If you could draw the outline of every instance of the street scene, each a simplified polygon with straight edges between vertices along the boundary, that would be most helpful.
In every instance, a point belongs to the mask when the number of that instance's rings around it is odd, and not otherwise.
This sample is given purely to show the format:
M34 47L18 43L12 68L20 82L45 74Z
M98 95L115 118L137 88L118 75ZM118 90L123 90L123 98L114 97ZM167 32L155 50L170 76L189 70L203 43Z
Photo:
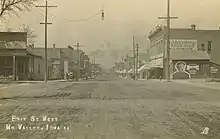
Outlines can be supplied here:
M189 0L181 1L163 0L163 2L142 0L134 1L123 0L116 2L106 0L82 1L38 0L1 0L0 9L0 112L0 139L219 139L220 135L220 27L220 20L214 16L219 10L220 2L216 0L210 1Z

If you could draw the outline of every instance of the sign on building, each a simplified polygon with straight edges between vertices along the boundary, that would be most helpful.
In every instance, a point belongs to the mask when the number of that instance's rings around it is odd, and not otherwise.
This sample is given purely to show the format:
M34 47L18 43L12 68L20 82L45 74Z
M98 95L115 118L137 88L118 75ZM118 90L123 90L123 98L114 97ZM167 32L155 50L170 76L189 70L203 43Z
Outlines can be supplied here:
M199 70L199 65L195 64L190 64L188 65L187 66L187 70L194 69Z
M212 74L217 73L218 73L218 68L214 67L211 67L211 72Z
M192 50L197 51L197 40L185 40L171 39L170 42L170 49L175 50Z
M27 44L27 33L25 32L0 32L0 48L26 48Z
M197 71L199 71L199 65L195 64L191 64L187 65L187 70L188 70L190 74L197 74Z

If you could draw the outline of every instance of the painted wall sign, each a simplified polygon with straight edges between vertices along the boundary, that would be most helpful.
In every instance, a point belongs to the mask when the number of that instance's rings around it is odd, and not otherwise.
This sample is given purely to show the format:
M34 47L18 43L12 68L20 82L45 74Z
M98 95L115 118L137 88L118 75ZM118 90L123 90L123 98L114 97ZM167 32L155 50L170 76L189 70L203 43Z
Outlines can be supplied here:
M175 71L172 75L171 74L172 78L179 79L187 79L191 78L191 77L190 73L186 71L186 67L187 67L186 63L182 61L178 61L175 65Z
M194 69L199 70L199 65L195 64L191 64L187 65L187 70L189 70L193 69L194 71Z
M197 40L185 40L171 39L170 42L170 49L175 50L193 50L197 51Z
M191 74L196 74L197 72L197 70L195 69L190 69L189 72Z

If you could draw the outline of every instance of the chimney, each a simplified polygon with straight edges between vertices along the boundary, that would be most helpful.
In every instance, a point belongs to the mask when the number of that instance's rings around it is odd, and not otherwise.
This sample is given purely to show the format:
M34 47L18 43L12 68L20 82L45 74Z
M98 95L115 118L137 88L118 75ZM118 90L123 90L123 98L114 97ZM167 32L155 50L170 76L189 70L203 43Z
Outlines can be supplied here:
M191 27L191 29L195 30L196 29L196 25L194 24L192 24Z
M53 44L53 48L55 48L55 44Z

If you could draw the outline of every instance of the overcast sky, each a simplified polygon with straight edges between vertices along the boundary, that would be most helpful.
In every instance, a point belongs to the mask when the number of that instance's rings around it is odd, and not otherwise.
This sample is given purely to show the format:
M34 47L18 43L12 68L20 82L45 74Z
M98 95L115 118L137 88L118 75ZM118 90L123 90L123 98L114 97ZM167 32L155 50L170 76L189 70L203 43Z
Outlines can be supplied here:
M147 48L147 36L150 30L161 24L166 25L165 21L156 19L159 16L166 16L166 0L48 0L48 5L57 5L57 8L49 8L48 20L53 23L53 25L49 25L48 44L51 48L54 42L59 47L64 47L75 44L79 42L84 46L84 50L89 52L97 48L102 48L105 39L111 43L109 47L113 49L126 47L131 48L132 44L132 37L134 34L142 49ZM197 25L197 28L204 29L217 29L220 23L220 18L219 14L220 4L220 0L171 0L171 15L180 17L178 19L172 20L172 27L189 27L192 23ZM39 24L39 23L44 21L44 9L34 7L31 13L20 13L20 18L16 17L9 20L6 26L11 28L18 27L25 23L26 23L33 29L38 36L36 46L44 46L44 26ZM94 15L100 11L102 7L104 4L105 18L103 22L100 15L95 17L90 20L82 22L72 22L67 20L77 20L86 18ZM40 0L39 4L45 4L45 0Z

